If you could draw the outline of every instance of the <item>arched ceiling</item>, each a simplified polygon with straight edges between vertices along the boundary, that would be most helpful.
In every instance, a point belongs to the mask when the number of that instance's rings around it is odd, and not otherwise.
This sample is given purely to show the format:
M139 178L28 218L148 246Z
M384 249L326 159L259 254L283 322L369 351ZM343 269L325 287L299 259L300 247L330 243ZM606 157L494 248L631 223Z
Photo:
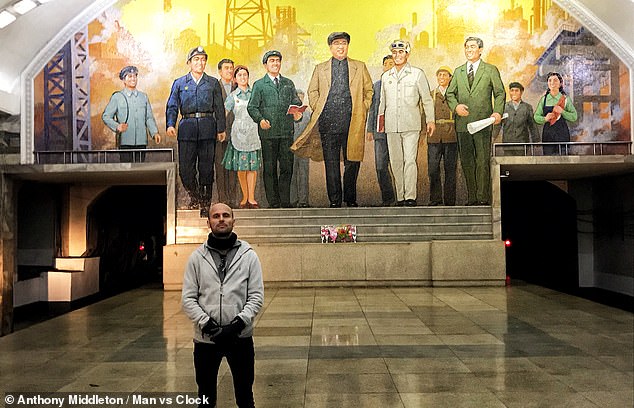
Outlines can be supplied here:
M53 0L36 8L21 16L14 22L0 30L0 110L14 115L20 113L21 96L22 92L21 79L22 74L50 43L65 32L67 27L72 26L74 22L82 20L88 10L94 10L97 3L103 3L100 11L117 2L113 0L108 2L85 0ZM5 8L18 0L0 0L0 9ZM69 38L61 38L59 49Z
M59 43L58 49L64 44L73 25L82 24L93 19L101 12L116 2L116 0L54 0L36 8L25 15L19 17L15 22L0 30L1 57L0 62L0 111L15 115L20 114L23 90L23 81L32 80L23 76L28 67L30 72L41 69L45 63L47 45ZM562 7L598 36L618 55L622 57L630 69L634 69L634 25L632 21L634 14L634 0L611 0L608 7L606 2L594 0L554 0ZM0 0L0 9L17 1ZM42 66L34 67L34 63ZM611 37L606 39L606 34Z

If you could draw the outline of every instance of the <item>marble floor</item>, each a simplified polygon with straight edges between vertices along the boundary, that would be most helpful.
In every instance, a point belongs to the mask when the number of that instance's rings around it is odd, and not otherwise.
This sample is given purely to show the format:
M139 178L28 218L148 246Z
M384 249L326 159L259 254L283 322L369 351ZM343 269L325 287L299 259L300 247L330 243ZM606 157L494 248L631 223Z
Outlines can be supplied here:
M522 285L496 288L318 288L266 289L264 309L257 319L255 331L256 361L255 401L261 407L453 407L634 407L633 394L633 314L536 286ZM160 289L140 288L102 301L0 338L0 392L88 392L195 393L190 323L180 310L180 292L164 292ZM234 407L231 374L223 362L219 387L218 407Z

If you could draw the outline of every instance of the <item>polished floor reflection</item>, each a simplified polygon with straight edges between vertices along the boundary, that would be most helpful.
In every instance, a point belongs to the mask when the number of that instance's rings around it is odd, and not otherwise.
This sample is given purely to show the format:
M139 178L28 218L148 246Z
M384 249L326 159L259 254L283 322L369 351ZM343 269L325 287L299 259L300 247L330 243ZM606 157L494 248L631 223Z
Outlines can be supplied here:
M256 406L260 407L575 407L634 407L633 394L633 314L528 284L504 288L332 288L266 289L264 308L256 323ZM190 324L179 308L180 293L147 288L131 291L0 338L0 391L46 392L65 391L96 392L195 392ZM230 374L224 362L219 385L219 407L234 407Z

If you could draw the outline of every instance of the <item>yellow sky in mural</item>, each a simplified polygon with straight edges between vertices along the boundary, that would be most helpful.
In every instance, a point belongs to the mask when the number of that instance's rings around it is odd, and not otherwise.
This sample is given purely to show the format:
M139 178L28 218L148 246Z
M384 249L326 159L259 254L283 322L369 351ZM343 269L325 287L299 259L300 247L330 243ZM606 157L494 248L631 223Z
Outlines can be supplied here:
M534 105L543 94L545 87L536 76L538 69L559 68L557 58L538 63L563 28L580 27L576 21L546 0L548 11L542 14L535 30L530 30L533 0L401 0L390 2L383 0L322 0L318 2L303 0L270 0L271 15L275 24L276 6L295 7L298 25L312 34L304 44L289 43L280 30L271 46L282 50L285 57L283 71L300 88L306 88L316 64L330 56L325 39L331 31L345 30L351 34L350 56L365 62L373 79L380 78L382 57L387 54L390 42L399 36L399 29L404 28L413 45L410 62L426 72L431 85L436 86L432 75L441 66L457 67L464 63L463 40L466 35L477 35L485 41L483 59L499 67L504 84L517 80L526 86L525 100ZM95 61L91 66L91 76L110 82L99 99L92 93L93 109L102 110L110 96L110 89L120 86L117 75L121 65L134 64L143 69L142 86L156 101L166 100L172 79L186 72L185 57L188 48L197 44L199 36L202 45L207 44L207 19L208 13L216 29L211 41L223 45L226 0L171 0L172 10L164 13L162 0L121 0L101 15L92 26ZM249 66L254 79L265 74L260 62L261 49L242 43L243 49L228 50L216 46L208 47L208 53L214 58L207 68L207 74L216 75L215 62L224 57L230 57ZM439 12L438 43L434 46L432 20L434 5ZM520 5L523 9L523 21L513 13L503 14ZM417 13L418 25L412 28L412 13ZM431 36L429 46L424 35L417 37L423 30ZM117 20L125 29L118 32Z
M549 29L529 34L516 18L501 20L503 12L522 5L525 21L531 17L533 0L401 0L394 2L379 0L350 1L330 0L311 2L304 0L270 0L271 16L275 25L276 6L295 7L298 24L311 34L302 48L285 47L289 44L282 38L276 38L272 46L281 50L284 55L292 57L284 61L283 72L293 79L299 87L306 87L315 64L331 57L325 40L332 31L346 30L351 34L350 57L366 62L372 78L378 78L381 72L381 59L389 52L388 47L392 40L399 37L399 30L403 27L414 46L409 62L427 72L434 72L441 65L455 67L465 62L461 45L465 35L479 35L484 41L484 60L495 64L505 73L504 80L530 81L535 71L535 62L543 50L542 43L550 41L557 32L560 22L550 13ZM136 64L146 67L145 86L162 83L164 77L170 77L184 68L184 58L187 48L198 42L185 30L191 30L203 45L207 44L207 17L209 13L216 34L210 36L211 40L223 45L226 0L172 0L172 10L166 13L161 0L126 0L115 5L103 15L104 38L108 38L117 20L131 33L131 37L117 40L117 52ZM262 51L253 49L242 55L214 48L208 50L214 62L226 56L251 67L254 76L263 75L262 67L257 65ZM439 20L456 26L439 26L438 46L433 46L434 38L429 38L431 48L417 42L416 35L424 31L433 36L432 21L434 4L439 12ZM412 15L417 12L418 25L412 28ZM208 74L215 73L215 64L210 64L207 69Z
M328 33L340 30L348 31L352 36L350 52L352 56L363 59L369 57L377 47L376 40L376 32L391 26L397 27L403 25L408 29L412 28L412 13L417 12L419 28L431 31L433 4L445 3L453 15L460 14L466 19L476 19L481 23L485 21L493 21L502 11L511 7L511 3L523 6L525 19L531 14L532 0L405 0L388 2L381 0L344 1L338 0L321 0L317 2L298 0L270 0L271 16L275 19L275 10L277 6L292 6L296 8L298 23L312 34L312 40L317 44L325 44ZM169 32L177 33L188 27L195 30L204 43L207 37L207 14L211 15L212 24L215 24L215 40L219 43L223 43L226 0L172 0L172 12L163 14L163 1L151 0L132 0L123 7L122 24L135 35L144 35L144 43L150 43L162 33Z

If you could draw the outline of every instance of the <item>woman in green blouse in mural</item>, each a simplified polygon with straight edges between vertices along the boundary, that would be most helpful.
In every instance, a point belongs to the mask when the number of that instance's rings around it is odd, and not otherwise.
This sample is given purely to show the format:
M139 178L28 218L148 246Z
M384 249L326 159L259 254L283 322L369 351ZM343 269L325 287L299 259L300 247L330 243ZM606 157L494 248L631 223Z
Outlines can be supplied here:
M573 122L577 120L577 112L571 100L566 95L563 89L562 77L559 73L551 72L547 76L548 86L548 90L542 99L541 98L535 110L534 119L539 125L543 124L542 142L570 142L570 134L568 126L566 122ZM557 145L548 145L543 147L543 155L557 155L568 151L565 147L561 148Z

